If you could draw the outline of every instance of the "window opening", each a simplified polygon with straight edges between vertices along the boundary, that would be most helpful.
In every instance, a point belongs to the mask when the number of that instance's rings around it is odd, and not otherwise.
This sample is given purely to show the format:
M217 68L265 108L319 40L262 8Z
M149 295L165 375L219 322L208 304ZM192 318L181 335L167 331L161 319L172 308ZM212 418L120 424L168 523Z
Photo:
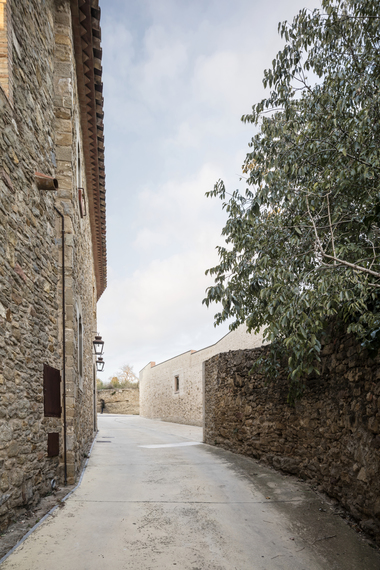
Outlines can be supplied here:
M59 433L48 433L48 457L54 457L59 455Z
M81 161L80 146L78 142L77 149L77 158L78 156L77 165L77 186L80 187L82 186L81 181Z
M80 217L82 218L87 215L87 208L84 189L82 186L82 182L81 159L81 154L80 145L78 141L77 148L77 179L78 199L79 203Z
M178 393L179 391L179 375L176 375L174 378L174 389L175 393Z
M82 377L83 375L83 333L82 318L83 317L79 316L78 333L78 360L79 376Z
M82 188L78 188L78 195L80 214L81 218L82 218L87 215L87 208L85 198L84 189Z
M52 417L61 418L61 386L60 388L61 378L60 371L48 365L44 364L43 379L44 401L44 417Z

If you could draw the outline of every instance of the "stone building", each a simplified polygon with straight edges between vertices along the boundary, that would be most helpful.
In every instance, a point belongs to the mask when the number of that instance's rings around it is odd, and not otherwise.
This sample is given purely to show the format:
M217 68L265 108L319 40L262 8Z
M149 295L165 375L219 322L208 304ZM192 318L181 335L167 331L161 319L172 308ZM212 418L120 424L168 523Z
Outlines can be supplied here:
M40 496L51 490L52 481L73 483L92 442L96 428L96 396L95 367L92 344L96 330L96 303L106 286L105 203L102 75L98 0L0 0L0 357L0 528L5 527L18 508L37 503Z
M139 378L140 400L140 415L147 418L156 419L192 425L203 426L203 363L215 355L233 350L245 349L259 347L263 344L263 338L261 333L256 335L247 333L245 326L241 326L237 329L229 333L213 345L197 351L191 350L168 360L156 365L154 361L147 364L140 372Z

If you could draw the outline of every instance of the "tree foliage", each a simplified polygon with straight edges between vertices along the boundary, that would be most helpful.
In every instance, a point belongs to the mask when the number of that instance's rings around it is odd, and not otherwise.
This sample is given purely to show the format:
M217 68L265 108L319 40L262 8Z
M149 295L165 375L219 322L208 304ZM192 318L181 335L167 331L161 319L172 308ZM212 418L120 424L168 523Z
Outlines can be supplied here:
M380 209L380 99L380 32L379 5L376 0L323 0L321 9L310 12L302 9L291 23L285 22L279 25L279 31L287 43L273 61L271 69L264 72L264 86L270 89L270 95L254 106L251 113L241 118L256 127L243 168L247 183L245 192L236 191L226 199L226 188L221 180L208 195L220 197L229 218L223 230L227 246L218 248L219 265L207 271L215 277L215 284L208 289L204 303L221 302L223 308L215 317L216 325L233 317L233 329L245 321L251 331L264 326L266 339L272 343L272 364L276 365L278 354L287 354L290 377L295 387L300 386L300 379L317 369L322 338L328 321L333 318L345 322L348 332L354 333L368 348L376 348L380 337L380 268L379 245Z

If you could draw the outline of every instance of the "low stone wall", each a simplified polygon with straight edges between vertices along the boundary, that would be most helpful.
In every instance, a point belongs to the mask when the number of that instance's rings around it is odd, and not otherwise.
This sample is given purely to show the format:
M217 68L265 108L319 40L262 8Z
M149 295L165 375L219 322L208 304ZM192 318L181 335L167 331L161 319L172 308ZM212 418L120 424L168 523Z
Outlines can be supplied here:
M104 413L125 414L132 414L139 415L139 389L127 388L125 389L107 389L98 391L97 398L97 409L98 413L101 413L101 399L103 399L105 403Z
M362 528L380 540L380 377L379 356L373 362L352 338L342 337L323 348L321 375L307 380L304 396L292 407L287 402L288 386L285 372L275 381L266 384L264 377L258 373L249 374L253 364L268 347L220 354L206 361L204 370L205 404L204 438L206 443L220 446L231 451L262 460L275 468L311 480L322 491L339 500L360 524Z

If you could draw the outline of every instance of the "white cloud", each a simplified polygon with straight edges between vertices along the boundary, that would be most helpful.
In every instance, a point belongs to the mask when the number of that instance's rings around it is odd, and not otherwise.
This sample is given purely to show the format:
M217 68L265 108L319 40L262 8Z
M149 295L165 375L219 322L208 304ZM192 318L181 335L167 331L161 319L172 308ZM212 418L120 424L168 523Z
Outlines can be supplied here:
M215 203L205 197L205 192L211 189L221 168L206 163L193 178L188 180L170 180L156 188L145 188L140 194L136 214L140 224L134 243L130 246L138 251L139 267L131 275L122 278L111 268L107 291L99 302L99 320L103 323L102 334L107 340L107 377L124 364L129 363L140 369L150 360L160 361L190 348L199 348L217 340L226 330L226 326L216 332L213 327L213 316L215 308L209 310L201 304L207 287L212 284L212 279L204 271L218 262L215 245L223 243L220 233L224 216L219 208L215 210Z
M99 302L99 317L103 321L102 334L106 341L107 365L106 378L125 363L133 364L138 371L150 360L160 361L191 348L198 349L222 336L222 331L213 331L213 319L214 309L207 310L201 303L206 289L212 282L210 278L205 276L205 269L216 262L214 245L217 235L210 235L208 242L190 251L165 258L152 260L147 267L134 272L129 278L121 279L111 273L107 293Z
M162 26L153 26L146 31L144 45L146 55L145 59L141 65L135 68L134 79L136 87L141 97L148 102L152 108L160 107L175 90L187 61L187 51L185 45L177 38L168 36Z
M260 51L232 50L217 51L208 56L200 56L195 63L193 81L193 91L198 93L199 98L210 105L221 107L225 113L229 113L237 118L245 110L250 107L257 92L262 92L262 86L257 81L257 72L262 70Z
M169 180L163 184L142 190L139 196L139 207L137 214L141 224L136 233L136 239L133 245L139 249L147 249L167 247L172 250L185 247L191 248L198 243L202 246L212 227L214 232L220 231L222 218L219 211L215 209L215 203L205 197L205 193L213 188L214 183L221 174L221 169L209 164L204 164L199 172L194 177L183 180Z
M108 233L109 286L99 302L99 328L106 343L106 378L127 362L134 366L136 371L150 360L161 361L191 348L197 349L216 341L227 332L227 326L213 329L214 307L208 310L200 303L211 280L203 272L217 262L215 246L221 243L220 233L226 219L218 200L206 199L204 195L220 177L226 180L228 191L238 187L241 167L253 129L251 125L242 125L240 119L264 94L262 83L263 70L270 65L282 43L277 33L277 21L292 18L301 7L319 5L319 0L237 0L233 3L228 0L129 0L107 0L102 6L104 68Z

